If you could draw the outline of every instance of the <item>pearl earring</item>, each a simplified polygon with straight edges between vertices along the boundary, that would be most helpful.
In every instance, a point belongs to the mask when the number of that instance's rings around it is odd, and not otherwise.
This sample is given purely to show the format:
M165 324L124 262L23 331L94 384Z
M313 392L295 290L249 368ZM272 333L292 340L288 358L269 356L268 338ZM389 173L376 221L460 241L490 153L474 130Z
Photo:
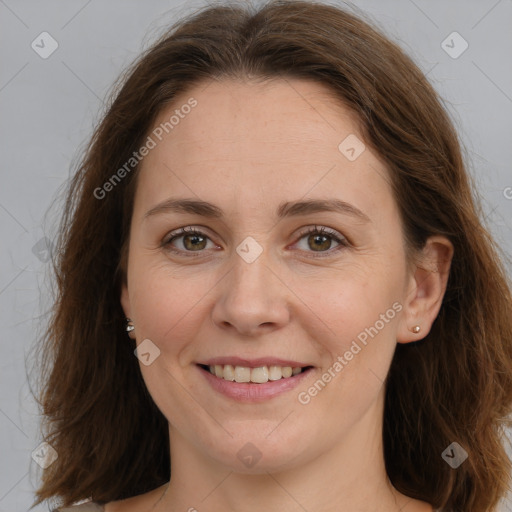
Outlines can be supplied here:
M135 329L134 325L131 319L127 318L126 319L126 332L130 333L131 332Z
M417 325L413 327L411 331L416 334L420 332L421 328L419 325Z

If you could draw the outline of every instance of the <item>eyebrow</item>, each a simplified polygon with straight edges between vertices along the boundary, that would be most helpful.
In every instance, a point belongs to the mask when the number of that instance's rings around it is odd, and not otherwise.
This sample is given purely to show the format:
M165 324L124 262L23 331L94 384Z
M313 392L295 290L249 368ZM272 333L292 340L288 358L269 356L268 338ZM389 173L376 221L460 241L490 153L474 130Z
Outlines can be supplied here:
M332 198L334 199L315 199L281 203L277 210L277 217L280 219L297 216L323 212L335 212L356 218L366 223L371 223L370 218L360 210L351 204L341 200ZM144 219L158 214L172 212L186 214L194 214L209 218L222 218L224 213L222 209L211 203L206 201L194 199L180 199L170 198L156 205L146 212Z

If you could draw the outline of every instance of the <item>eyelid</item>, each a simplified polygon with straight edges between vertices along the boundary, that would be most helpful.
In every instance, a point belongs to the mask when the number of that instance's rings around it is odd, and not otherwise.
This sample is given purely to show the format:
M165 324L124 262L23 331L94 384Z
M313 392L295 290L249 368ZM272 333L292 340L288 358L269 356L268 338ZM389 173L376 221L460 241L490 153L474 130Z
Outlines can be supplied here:
M324 251L302 251L313 253L313 257L318 258L331 256L341 250L352 246L351 242L343 235L334 229L323 226L313 225L303 227L296 237L296 241L291 245L296 245L303 237L309 234L315 233L327 235L338 243L338 247ZM170 243L173 239L180 238L188 234L195 234L206 238L214 243L210 236L201 230L208 231L207 227L195 225L189 225L174 230L166 235L162 241L161 246L176 254L194 257L200 256L206 250L194 251L187 251L175 249Z
M186 251L177 249L173 247L170 243L174 238L180 238L189 234L201 236L209 240L213 243L210 236L203 231L208 231L207 227L191 225L189 226L185 226L172 231L165 236L161 243L161 247L174 253L180 255L186 255L186 257L196 257L201 255L206 250L198 251Z
M312 253L314 258L332 257L342 250L352 247L352 245L348 238L336 230L324 226L313 225L305 227L301 230L296 241L293 245L296 245L305 235L316 233L326 235L334 240L338 243L338 246L325 251L304 251Z
M326 234L335 239L339 242L344 242L349 243L348 239L342 234L336 230L325 226L311 225L304 228L300 231L298 235L299 239L308 234L317 232L321 234Z
M164 238L164 242L170 240L174 237L182 235L189 233L200 232L201 230L205 230L208 229L202 226L191 225L187 225L173 230L167 234Z

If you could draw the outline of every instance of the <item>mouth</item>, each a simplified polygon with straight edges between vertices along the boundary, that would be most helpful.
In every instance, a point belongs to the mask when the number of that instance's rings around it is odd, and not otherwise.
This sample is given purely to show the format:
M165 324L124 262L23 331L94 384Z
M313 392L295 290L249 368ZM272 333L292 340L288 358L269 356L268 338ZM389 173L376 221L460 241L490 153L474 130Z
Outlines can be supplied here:
M225 358L195 364L209 388L232 400L247 403L258 403L285 394L305 382L315 369L315 367L296 362L277 360L269 361L265 360L250 361L230 358L228 364Z
M312 366L290 366L264 365L256 367L226 364L212 364L210 365L202 364L197 365L205 371L206 371L218 378L230 382L242 383L263 384L291 378L301 374L313 368Z

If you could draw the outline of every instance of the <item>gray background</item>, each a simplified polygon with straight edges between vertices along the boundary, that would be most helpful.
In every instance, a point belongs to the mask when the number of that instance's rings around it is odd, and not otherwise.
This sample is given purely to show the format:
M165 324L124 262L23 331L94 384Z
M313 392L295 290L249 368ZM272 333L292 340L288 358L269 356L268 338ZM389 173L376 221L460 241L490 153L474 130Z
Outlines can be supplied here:
M148 2L129 0L66 0L0 0L0 142L1 146L0 225L0 323L1 327L0 350L0 512L26 511L32 502L34 488L40 473L30 454L42 441L38 430L38 412L30 393L30 351L45 319L49 305L47 248L55 234L55 215L44 217L85 145L102 113L103 100L118 75L167 25L205 3L155 0ZM354 2L415 59L444 98L465 145L469 167L483 197L486 222L505 252L512 254L512 58L512 0L436 0L365 0ZM41 58L30 45L45 30L58 42L58 49L46 59ZM459 32L470 47L457 58L448 55L440 44L454 31ZM454 53L462 49L461 40L448 40ZM512 505L504 503L502 509L512 511ZM39 511L49 509L47 505L33 509Z

